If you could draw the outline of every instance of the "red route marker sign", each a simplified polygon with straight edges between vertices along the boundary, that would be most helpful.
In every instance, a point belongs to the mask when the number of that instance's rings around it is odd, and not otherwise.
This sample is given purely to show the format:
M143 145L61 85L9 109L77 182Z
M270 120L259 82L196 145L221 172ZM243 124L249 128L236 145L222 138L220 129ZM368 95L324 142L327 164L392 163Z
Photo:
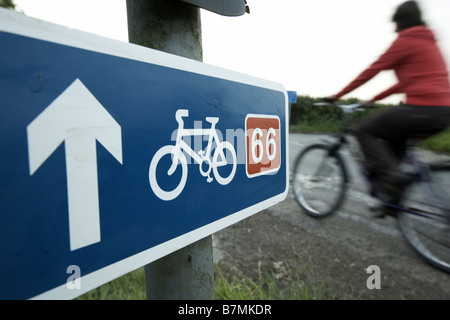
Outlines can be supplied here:
M281 156L280 120L277 116L265 115L259 115L251 114L246 117L245 129L246 135L246 173L249 178L253 178L261 175L274 174L279 170L281 162Z

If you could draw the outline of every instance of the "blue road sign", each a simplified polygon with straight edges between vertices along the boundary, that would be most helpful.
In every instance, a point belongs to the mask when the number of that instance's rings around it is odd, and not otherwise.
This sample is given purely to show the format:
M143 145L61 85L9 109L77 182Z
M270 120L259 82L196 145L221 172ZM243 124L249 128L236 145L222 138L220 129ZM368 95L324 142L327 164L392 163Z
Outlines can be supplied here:
M296 103L297 101L297 92L295 91L288 91L287 94L288 94L288 98L290 103Z
M0 209L0 299L70 299L186 246L285 199L288 189L288 144L287 93L281 85L146 48L96 36L47 23L0 9Z

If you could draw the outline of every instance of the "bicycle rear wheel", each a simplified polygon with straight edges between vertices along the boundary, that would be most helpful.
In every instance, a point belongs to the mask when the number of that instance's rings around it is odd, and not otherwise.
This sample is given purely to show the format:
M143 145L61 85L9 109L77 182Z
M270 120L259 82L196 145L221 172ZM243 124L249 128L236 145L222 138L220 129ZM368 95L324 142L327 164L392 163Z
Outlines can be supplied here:
M339 208L343 201L347 186L347 173L342 159L338 152L334 151L330 151L330 145L316 144L306 148L300 153L295 162L292 180L293 189L297 202L304 212L313 217L318 218L329 216Z
M431 165L429 173L429 181L417 182L407 189L401 205L412 212L400 212L398 216L398 221L403 235L416 252L429 263L440 270L450 273L450 208L450 165Z

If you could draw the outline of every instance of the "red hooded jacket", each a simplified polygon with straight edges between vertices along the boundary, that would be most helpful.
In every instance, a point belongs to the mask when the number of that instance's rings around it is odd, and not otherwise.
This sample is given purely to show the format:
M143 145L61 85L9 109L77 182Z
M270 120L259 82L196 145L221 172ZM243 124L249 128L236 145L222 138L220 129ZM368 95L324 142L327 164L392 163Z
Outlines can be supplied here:
M346 94L352 91L372 78L381 71L394 69L399 82L395 85L374 97L373 100L380 100L394 93L405 93L407 97L406 104L428 106L450 106L450 87L447 68L443 57L437 45L433 33L425 25L408 28L400 32L397 38L383 55L339 93L333 97L337 99Z

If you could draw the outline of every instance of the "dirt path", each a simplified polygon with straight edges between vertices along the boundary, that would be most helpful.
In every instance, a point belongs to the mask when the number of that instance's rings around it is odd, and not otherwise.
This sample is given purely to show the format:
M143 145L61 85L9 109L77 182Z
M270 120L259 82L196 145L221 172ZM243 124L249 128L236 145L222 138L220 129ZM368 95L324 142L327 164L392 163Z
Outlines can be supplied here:
M421 260L403 239L395 227L396 222L394 218L386 217L386 227L370 222L370 218L350 218L344 213L320 221L305 216L300 210L290 193L287 200L270 209L255 215L214 235L215 258L222 270L231 270L236 267L243 274L257 279L258 270L274 272L281 279L288 278L295 269L301 268L305 270L305 281L322 281L329 294L323 298L346 299L450 299L450 276L429 266ZM381 289L368 290L366 282L369 276L366 269L372 265L379 265L381 273Z

